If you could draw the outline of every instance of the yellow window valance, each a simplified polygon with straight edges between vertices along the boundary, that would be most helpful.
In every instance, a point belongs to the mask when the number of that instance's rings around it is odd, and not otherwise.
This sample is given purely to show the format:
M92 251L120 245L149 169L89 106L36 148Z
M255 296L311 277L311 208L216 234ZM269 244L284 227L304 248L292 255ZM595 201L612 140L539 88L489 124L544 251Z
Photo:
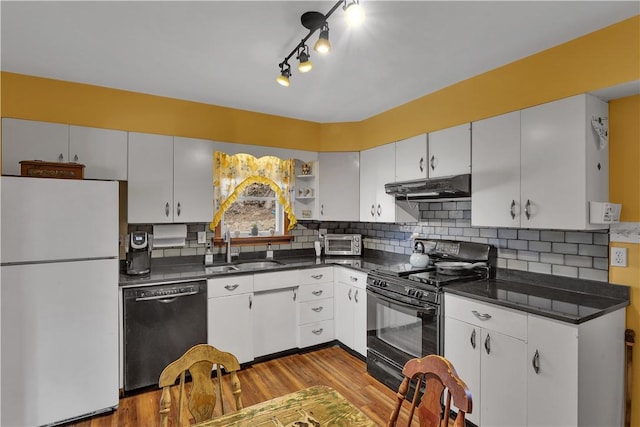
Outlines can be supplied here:
M226 210L236 201L239 196L250 184L259 183L268 185L275 193L289 220L289 229L293 228L297 222L291 204L291 182L293 174L294 163L292 159L284 160L274 156L266 156L258 158L248 154L242 154L229 155L223 152L215 151L214 156L214 175L213 179L214 189L214 203L218 207L210 226L213 231L219 224Z

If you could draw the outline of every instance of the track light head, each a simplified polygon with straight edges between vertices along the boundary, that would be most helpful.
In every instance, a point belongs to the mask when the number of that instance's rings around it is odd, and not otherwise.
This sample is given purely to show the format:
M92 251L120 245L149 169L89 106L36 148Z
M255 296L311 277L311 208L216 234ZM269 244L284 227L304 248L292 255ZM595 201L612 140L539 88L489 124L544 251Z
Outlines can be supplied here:
M350 26L359 26L363 22L364 18L364 12L363 8L359 5L359 0L353 0L347 4L349 0L345 0L345 4L342 8L345 10L347 22L348 22Z
M311 71L313 65L310 60L309 61L310 56L308 52L308 47L306 44L302 44L299 49L298 57L299 63L298 69L301 73L305 73Z
M314 50L319 53L324 54L329 53L331 49L331 45L329 41L329 28L326 21L322 28L318 39L314 46Z
M284 61L284 62L280 64L281 74L277 77L276 81L281 85L285 87L289 87L290 83L289 79L291 74L290 66L287 61Z

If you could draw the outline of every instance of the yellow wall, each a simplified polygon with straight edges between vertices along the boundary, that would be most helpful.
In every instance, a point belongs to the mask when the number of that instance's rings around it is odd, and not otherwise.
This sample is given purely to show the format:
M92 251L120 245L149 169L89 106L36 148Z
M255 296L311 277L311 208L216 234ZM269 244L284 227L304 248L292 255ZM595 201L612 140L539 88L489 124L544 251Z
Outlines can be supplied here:
M622 203L621 221L640 223L640 94L612 101L609 105L610 121L610 201L617 203ZM640 283L640 244L611 242L610 247L627 247L628 267L610 267L609 274L609 282L627 285L631 287L631 304L627 311L627 328L633 329L637 335L637 343L634 348L633 356L634 362L632 384L632 396L636 396L632 411L632 426L640 426Z
M3 117L10 117L208 139L220 141L317 151L357 151L418 134L488 117L577 94L640 79L640 15L588 35L456 84L360 122L322 124L113 89L2 72L0 76L0 112ZM611 201L623 203L622 221L640 222L640 124L640 96L610 102ZM610 282L629 284L632 288L631 306L627 311L627 326L638 332L640 346L640 250L636 244L614 244L629 247L629 268L610 268ZM640 426L640 354L635 354L633 425Z

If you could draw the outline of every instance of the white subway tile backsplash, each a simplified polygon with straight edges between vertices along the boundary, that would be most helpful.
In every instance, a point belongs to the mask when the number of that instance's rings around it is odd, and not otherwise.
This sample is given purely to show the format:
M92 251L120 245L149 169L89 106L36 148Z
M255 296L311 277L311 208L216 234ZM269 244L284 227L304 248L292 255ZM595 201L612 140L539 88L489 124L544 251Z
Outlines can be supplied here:
M517 259L527 261L531 261L535 262L539 261L539 256L541 255L537 252L522 250L518 250L517 253Z
M513 229L498 229L498 237L502 239L517 239L517 230Z
M518 230L518 239L521 240L540 240L540 232L537 230L528 230L524 229L526 230Z
M594 280L598 281L607 282L608 280L608 271L585 268L579 268L579 278L589 280Z
M551 252L551 242L535 241L530 241L529 244L529 250L539 252Z
M528 266L526 261L515 260L513 259L508 259L507 262L507 268L515 270L528 271Z
M578 254L578 246L577 244L569 243L553 243L552 246L552 251L556 253L569 254Z
M563 254L551 253L541 253L540 256L540 261L544 263L555 264L564 264L564 256Z
M498 236L497 229L491 228L483 228L481 229L480 230L480 235L481 237L492 238L497 238Z
M569 243L574 243L591 244L593 241L593 234L589 232L565 232L565 241Z
M571 266L592 268L593 264L593 257L583 256L569 255L565 255L565 265Z
M578 269L577 267L561 265L552 265L552 273L553 275L569 277L577 278L578 276Z
M537 273L546 274L551 274L551 264L542 263L536 262L529 262L528 265L528 271Z
M527 250L528 248L528 243L527 241L519 240L508 240L507 246L511 249L522 250Z
M565 240L565 233L561 231L542 230L540 234L540 240L544 241L557 242L564 242Z
M579 254L584 255L598 257L604 257L608 256L608 246L591 245L581 244L579 246Z

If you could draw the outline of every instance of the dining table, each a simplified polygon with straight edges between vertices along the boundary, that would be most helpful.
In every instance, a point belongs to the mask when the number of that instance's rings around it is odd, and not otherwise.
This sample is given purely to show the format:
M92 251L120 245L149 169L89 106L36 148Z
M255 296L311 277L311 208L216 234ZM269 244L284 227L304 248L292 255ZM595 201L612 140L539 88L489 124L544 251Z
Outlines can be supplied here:
M295 392L274 398L216 418L193 425L192 427L257 427L262 426L285 427L306 427L335 426L369 427L375 426L374 422L338 392L329 386L321 385L316 385Z

